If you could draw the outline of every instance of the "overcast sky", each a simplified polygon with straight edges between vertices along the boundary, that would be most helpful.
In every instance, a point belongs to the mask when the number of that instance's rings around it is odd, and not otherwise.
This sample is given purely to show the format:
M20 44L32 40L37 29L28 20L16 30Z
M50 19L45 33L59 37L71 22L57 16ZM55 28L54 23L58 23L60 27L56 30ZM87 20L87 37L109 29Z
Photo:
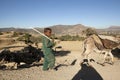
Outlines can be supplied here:
M0 28L7 27L20 27L24 28L35 27L44 27L61 24L65 25L69 25L82 24L86 26L89 26L97 28L104 28L115 25L118 26L120 26L120 0L0 0Z

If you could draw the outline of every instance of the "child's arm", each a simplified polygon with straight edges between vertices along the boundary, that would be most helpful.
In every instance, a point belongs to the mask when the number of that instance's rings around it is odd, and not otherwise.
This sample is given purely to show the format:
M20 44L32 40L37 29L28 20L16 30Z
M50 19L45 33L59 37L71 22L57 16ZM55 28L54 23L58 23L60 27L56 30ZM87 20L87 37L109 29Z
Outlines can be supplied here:
M45 46L48 48L51 48L56 45L55 44L53 41L51 41L48 39L44 37L45 42Z

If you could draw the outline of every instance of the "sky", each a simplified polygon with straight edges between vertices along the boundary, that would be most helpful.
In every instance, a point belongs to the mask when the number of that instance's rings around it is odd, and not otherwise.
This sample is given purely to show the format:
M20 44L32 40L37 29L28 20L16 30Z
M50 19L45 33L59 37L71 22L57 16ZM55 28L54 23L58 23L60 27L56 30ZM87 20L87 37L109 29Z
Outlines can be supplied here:
M70 25L81 24L87 26L98 28L106 28L112 26L120 26L120 0L0 0L0 28L6 28L11 27L20 28L39 27L46 27L56 25Z

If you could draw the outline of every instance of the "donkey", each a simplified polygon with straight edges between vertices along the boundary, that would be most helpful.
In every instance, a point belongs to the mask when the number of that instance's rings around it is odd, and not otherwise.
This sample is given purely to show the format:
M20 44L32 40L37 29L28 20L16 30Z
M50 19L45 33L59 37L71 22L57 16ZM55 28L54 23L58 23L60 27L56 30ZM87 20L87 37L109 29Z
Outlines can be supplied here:
M114 57L112 53L111 52L112 48L116 47L120 44L115 42L114 42L110 40L105 39L101 39L98 35L94 34L86 38L83 44L84 44L84 50L82 54L84 57L85 60L86 58L89 63L89 56L92 55L90 54L94 52L99 53L105 53L103 61L102 65L103 64L104 64L106 60L107 55L109 55L111 59L111 64L115 63L114 62Z

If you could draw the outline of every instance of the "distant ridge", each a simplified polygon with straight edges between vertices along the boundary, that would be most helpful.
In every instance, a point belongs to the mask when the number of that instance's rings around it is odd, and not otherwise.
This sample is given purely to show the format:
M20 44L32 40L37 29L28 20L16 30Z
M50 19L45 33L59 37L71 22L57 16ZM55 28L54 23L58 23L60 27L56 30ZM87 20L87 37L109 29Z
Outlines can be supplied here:
M86 26L81 24L78 24L74 25L57 25L49 26L53 31L55 34L60 35L64 35L68 34L72 35L81 34L82 31L88 28L92 28L96 30L99 34L106 31L110 31L120 33L120 26L111 26L107 28L103 29L97 29L93 27ZM0 28L0 32L14 31L19 32L24 32L33 33L37 33L31 29L18 28L14 28L12 27L10 28ZM36 29L37 29L42 32L43 32L43 28L36 27Z
M120 30L120 26L111 26L107 29L111 29L112 31L112 29L116 29Z

